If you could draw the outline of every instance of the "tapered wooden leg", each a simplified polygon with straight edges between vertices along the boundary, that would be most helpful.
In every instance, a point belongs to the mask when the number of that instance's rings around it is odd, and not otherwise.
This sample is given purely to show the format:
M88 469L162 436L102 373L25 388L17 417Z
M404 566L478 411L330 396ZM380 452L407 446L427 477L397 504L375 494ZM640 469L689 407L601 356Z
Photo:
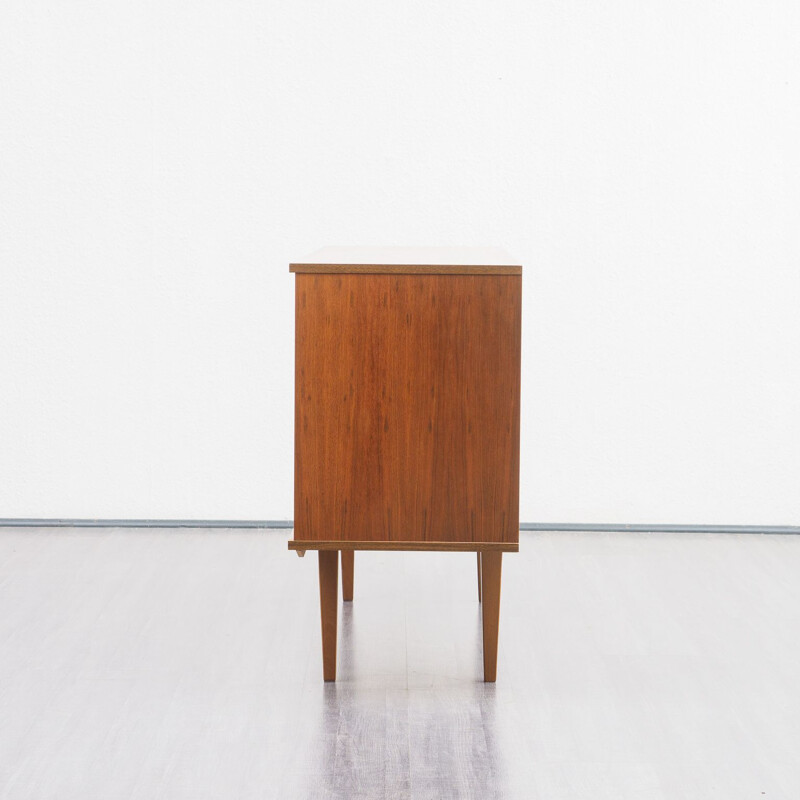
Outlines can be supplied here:
M484 666L484 682L496 682L498 634L501 582L502 553L485 551L481 555L483 652Z
M341 550L342 581L343 601L353 601L354 562L354 550Z
M321 618L323 662L323 673L325 681L336 681L337 618L338 614L338 550L319 550L319 575Z
M481 573L481 552L479 551L476 553L477 557L477 570L478 592L478 596L479 604L482 600Z

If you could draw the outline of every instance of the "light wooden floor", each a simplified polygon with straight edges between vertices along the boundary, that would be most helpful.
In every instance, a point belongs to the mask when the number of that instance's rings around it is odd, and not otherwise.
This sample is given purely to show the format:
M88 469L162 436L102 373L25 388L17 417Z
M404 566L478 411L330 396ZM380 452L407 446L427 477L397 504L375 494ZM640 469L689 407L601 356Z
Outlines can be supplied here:
M504 557L498 684L483 685L475 565L473 554L365 553L356 555L355 602L340 617L339 683L322 684L316 558L286 552L286 532L241 531L0 529L0 797L17 799L212 798L592 798L800 799L800 537L752 535L522 534L521 553Z

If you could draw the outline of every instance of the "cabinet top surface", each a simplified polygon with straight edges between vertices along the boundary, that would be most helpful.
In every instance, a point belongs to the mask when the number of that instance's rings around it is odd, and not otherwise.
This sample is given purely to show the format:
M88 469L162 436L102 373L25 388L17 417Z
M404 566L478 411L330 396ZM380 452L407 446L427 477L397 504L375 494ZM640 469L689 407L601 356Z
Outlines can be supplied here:
M323 247L299 261L290 264L290 272L349 272L394 273L398 272L431 273L521 274L521 265L503 249L498 247Z

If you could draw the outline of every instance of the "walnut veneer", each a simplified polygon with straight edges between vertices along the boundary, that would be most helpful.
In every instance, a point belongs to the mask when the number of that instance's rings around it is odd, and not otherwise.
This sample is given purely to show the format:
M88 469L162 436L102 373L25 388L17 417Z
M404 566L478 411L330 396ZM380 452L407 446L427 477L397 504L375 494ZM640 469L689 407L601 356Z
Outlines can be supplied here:
M346 592L352 597L354 549L476 550L479 562L479 587L483 594L485 680L494 680L502 552L518 550L521 299L521 268L499 250L389 248L384 250L325 248L312 258L290 265L296 282L295 453L295 531L289 547L300 552L319 549L325 680L334 680L338 559L334 551L342 550Z

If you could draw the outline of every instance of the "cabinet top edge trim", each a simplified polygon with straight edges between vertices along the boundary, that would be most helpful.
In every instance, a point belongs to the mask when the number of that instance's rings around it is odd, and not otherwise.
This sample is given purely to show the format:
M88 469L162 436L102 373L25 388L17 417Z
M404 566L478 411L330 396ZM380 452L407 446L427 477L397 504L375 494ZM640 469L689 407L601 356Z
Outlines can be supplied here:
M425 274L448 275L522 275L522 265L473 265L377 264L330 264L308 263L290 263L289 268L290 273L309 273L322 274L326 273L373 274Z

